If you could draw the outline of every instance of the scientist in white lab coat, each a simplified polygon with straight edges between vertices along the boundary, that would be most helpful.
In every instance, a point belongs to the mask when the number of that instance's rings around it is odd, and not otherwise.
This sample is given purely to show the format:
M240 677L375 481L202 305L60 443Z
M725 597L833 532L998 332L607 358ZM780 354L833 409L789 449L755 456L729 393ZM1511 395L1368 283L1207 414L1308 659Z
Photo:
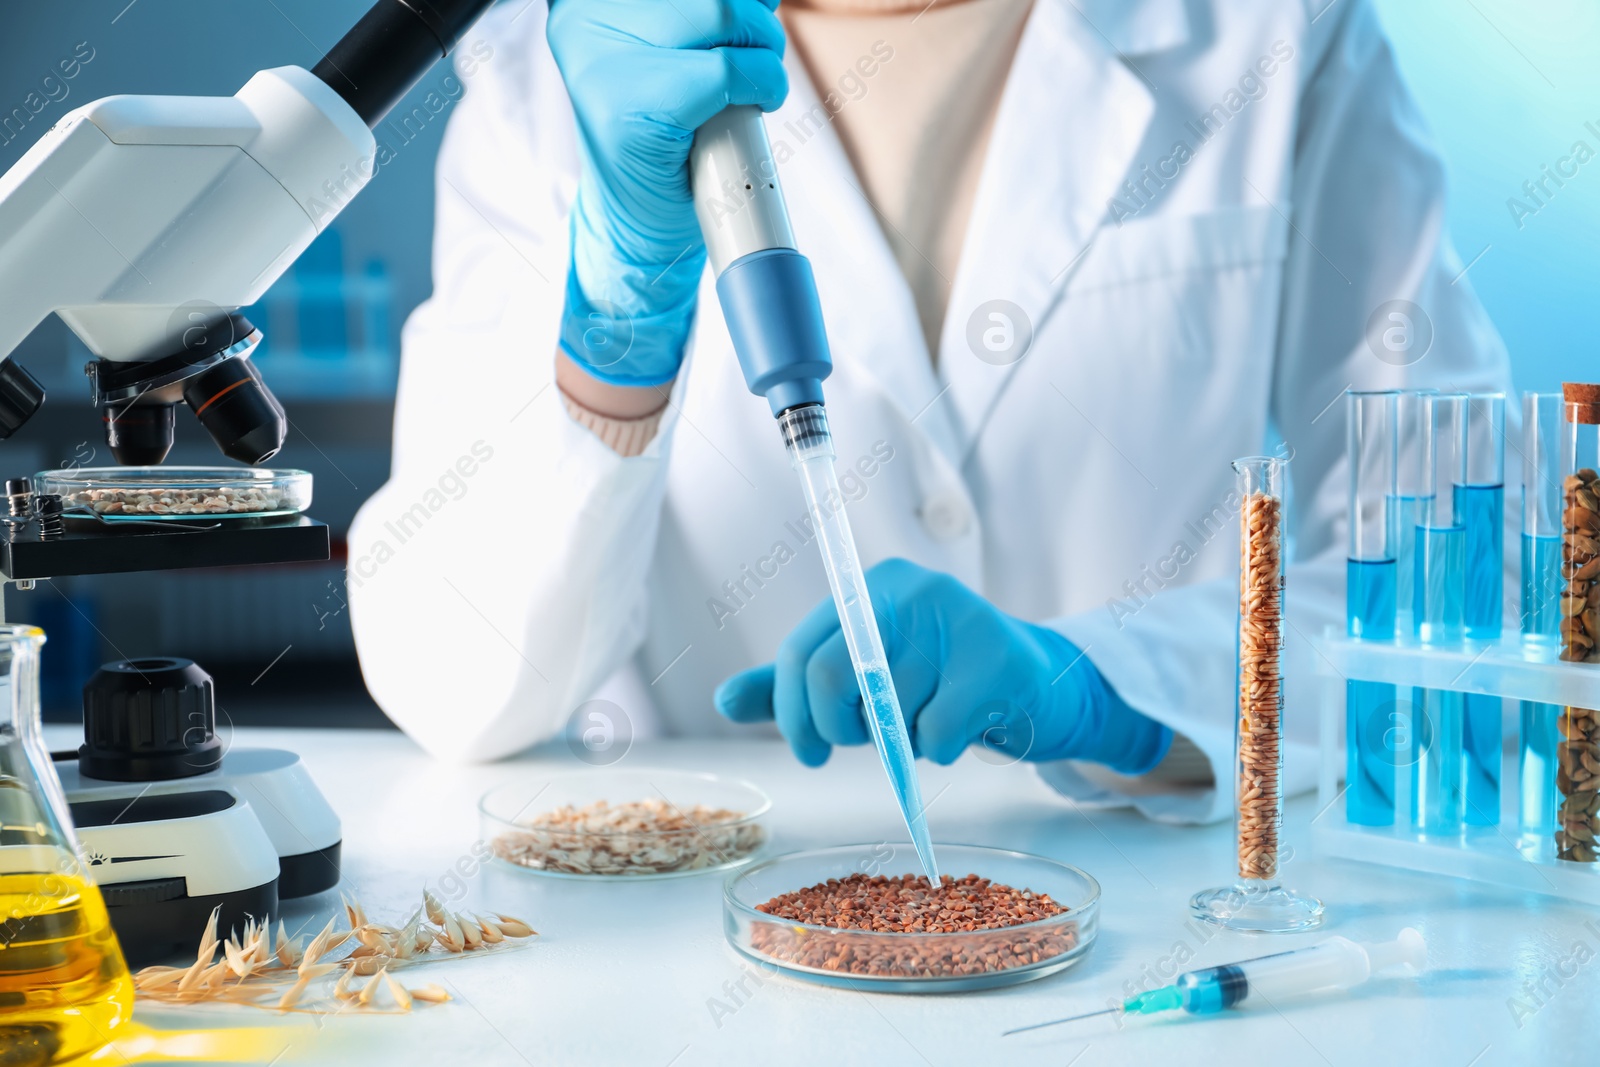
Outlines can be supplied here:
M1342 622L1345 489L1343 390L1420 386L1505 390L1508 361L1444 232L1444 173L1368 0L783 0L538 0L493 11L457 64L468 88L450 119L439 163L433 294L406 325L390 481L363 507L351 531L349 577L355 637L371 694L427 750L452 759L494 759L556 734L598 693L639 732L738 736L771 719L806 764L868 738L798 487L767 404L747 391L706 268L684 171L692 128L731 101L763 107L800 249L814 268L836 367L824 385L845 493L907 717L921 754L948 763L974 743L1035 763L1050 784L1087 803L1131 802L1157 818L1206 820L1229 812L1235 676L1236 458L1277 448L1291 455L1287 786L1310 785L1315 755L1311 636Z

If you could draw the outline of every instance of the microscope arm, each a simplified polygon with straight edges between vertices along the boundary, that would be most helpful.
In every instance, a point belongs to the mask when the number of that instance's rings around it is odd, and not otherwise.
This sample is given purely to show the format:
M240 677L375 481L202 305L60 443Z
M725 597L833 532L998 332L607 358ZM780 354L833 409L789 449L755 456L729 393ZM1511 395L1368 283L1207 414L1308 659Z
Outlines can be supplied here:
M47 314L56 311L97 357L120 362L167 356L186 330L209 327L228 312L256 301L371 177L376 142L365 124L335 91L303 68L284 67L259 72L233 98L111 96L73 111L44 136L0 180L0 318L0 356L7 356Z
M9 437L43 402L43 389L9 356L44 318L54 311L98 358L91 368L94 402L103 409L108 444L119 463L160 463L173 443L173 406L186 402L225 454L246 463L266 462L284 442L286 416L247 356L261 335L235 312L259 299L373 175L377 148L370 128L455 44L493 0L378 0L312 71L285 66L259 72L232 98L112 96L66 114L0 180L0 438Z

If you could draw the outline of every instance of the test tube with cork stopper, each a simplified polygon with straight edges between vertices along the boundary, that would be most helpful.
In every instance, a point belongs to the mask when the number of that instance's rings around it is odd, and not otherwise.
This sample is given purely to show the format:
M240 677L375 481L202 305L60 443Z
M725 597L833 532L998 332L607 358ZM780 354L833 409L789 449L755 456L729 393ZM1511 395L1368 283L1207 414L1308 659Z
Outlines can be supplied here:
M1569 383L1563 385L1564 422L1562 432L1563 544L1562 548L1561 659L1571 662L1600 663L1600 472L1600 385ZM1600 834L1600 710L1568 705L1559 718L1555 768L1559 803L1554 838L1557 859L1590 863L1597 861L1596 839Z

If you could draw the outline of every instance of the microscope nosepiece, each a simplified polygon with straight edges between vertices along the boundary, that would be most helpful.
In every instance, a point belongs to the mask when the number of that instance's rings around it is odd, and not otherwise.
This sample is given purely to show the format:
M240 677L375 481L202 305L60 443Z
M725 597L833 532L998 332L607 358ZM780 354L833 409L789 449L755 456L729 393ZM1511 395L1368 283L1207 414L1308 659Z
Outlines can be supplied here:
M266 386L249 356L261 341L261 332L235 311L204 330L184 332L182 347L169 355L148 361L93 360L87 367L94 404L104 410L108 445L120 465L156 465L164 460L173 443L174 407L181 399L190 408L224 454L246 464L257 465L274 457L285 441L287 426L285 411Z

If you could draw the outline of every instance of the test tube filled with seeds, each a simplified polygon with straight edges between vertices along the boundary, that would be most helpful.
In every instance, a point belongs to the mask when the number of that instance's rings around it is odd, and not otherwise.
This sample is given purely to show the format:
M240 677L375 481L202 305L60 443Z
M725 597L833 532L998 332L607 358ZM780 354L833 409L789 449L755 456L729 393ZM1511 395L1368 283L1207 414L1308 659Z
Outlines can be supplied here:
M1282 847L1283 690L1282 655L1284 631L1285 460L1274 457L1248 457L1234 461L1241 519L1236 736L1236 883L1202 892L1191 898L1191 909L1198 918L1235 930L1258 932L1285 932L1320 926L1323 912L1321 901L1294 893L1279 882Z
M1572 662L1600 663L1600 473L1600 385L1568 383L1563 386L1565 424L1562 428L1563 509L1561 659ZM1558 723L1560 738L1556 748L1556 787L1559 797L1555 843L1558 859L1591 863L1596 861L1596 839L1600 834L1600 710L1572 706L1564 707Z

